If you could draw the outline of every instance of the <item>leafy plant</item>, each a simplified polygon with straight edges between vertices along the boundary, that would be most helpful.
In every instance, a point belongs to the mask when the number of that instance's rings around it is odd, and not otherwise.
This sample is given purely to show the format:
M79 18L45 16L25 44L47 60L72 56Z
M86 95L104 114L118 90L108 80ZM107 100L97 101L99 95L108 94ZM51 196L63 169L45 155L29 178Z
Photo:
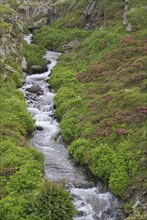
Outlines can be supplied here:
M76 211L72 203L72 198L64 189L64 181L60 181L62 182L58 184L52 181L45 180L39 191L35 193L33 197L32 210L35 214L35 215L40 217L44 219L45 220L50 220L54 219L56 220L60 219L62 220L67 219L72 220L72 218L76 213Z

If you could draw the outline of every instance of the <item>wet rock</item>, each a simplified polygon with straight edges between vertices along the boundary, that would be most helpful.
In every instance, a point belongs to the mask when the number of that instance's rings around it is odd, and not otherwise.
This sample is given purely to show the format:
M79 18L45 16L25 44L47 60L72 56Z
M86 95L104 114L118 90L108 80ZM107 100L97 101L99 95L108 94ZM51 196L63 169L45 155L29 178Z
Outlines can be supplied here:
M36 130L42 131L44 129L40 126L36 126Z
M108 186L105 184L99 181L97 185L98 189L100 193L106 193L108 190Z
M96 185L92 182L84 181L75 181L77 182L73 183L76 188L81 188L85 189L94 187Z
M26 90L32 93L38 93L36 94L41 93L42 93L42 91L41 87L40 87L38 84L34 85Z
M25 80L26 78L26 72L23 72L22 75L22 83L23 85L27 82Z
M51 62L52 61L48 60L47 59L46 64L51 64Z
M92 14L94 9L97 8L97 1L96 0L89 2L89 3L86 8L84 12L85 17L90 17Z
M47 65L48 64L46 64L42 66L38 65L32 65L29 69L29 74L33 74L46 72L48 70Z
M81 217L85 215L84 211L80 210L78 213L77 217Z
M125 217L125 215L122 209L119 208L115 210L112 216L112 218L114 218L116 220L123 220Z

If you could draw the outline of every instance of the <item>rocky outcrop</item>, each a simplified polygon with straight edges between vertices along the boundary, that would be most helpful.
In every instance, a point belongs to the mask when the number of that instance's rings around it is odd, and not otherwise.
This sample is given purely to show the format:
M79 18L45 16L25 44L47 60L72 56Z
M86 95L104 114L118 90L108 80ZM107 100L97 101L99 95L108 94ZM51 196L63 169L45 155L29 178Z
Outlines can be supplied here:
M71 43L66 44L61 47L63 49L64 53L68 53L79 45L81 43L76 39L70 42Z
M23 57L21 65L22 66L22 70L25 72L29 71L28 70L28 65L26 60L25 57Z
M123 24L126 28L126 31L129 32L132 30L132 26L131 23L128 22L128 17L127 19L128 14L128 10L129 0L125 0L125 5L123 17Z
M122 19L122 17L117 17L117 13L122 11L124 7L124 5L123 1L120 1L116 6L108 1L109 2L103 1L93 0L85 1L87 0L81 2L80 4L78 0L73 0L71 1L64 1L64 5L61 6L62 3L63 5L63 1L55 1L55 2L54 6L58 9L60 16L58 20L60 21L62 27L66 28L67 27L81 27L87 29L93 29L98 27L101 28L105 28L109 19ZM75 18L76 15L76 20ZM122 12L121 15L122 16Z
M85 28L94 28L96 24L98 13L98 1L94 0L95 1L91 0L93 1L89 1L88 6L87 4L86 8L83 13L84 15L85 21L86 25L85 23Z
M43 25L51 23L54 20L58 17L58 14L55 8L51 6L51 1L35 1L37 2L28 1L27 4L23 4L18 6L17 11L19 18L23 21L24 25L30 28L31 29L42 27Z
M13 63L15 62L19 65L21 66L21 60L22 58L19 51L20 47L20 41L22 37L22 31L23 27L21 22L18 17L16 11L12 9L9 5L7 1L2 1L1 4L1 9L0 18L1 22L0 27L0 62L3 63L3 78L6 78L8 74L15 73L17 69L13 68Z

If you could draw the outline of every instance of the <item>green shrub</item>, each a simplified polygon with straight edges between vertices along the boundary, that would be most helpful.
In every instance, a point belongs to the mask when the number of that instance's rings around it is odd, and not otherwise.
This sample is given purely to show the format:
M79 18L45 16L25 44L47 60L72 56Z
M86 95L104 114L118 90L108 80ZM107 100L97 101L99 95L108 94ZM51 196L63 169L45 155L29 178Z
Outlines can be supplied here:
M142 29L146 27L146 19L145 19L147 11L146 10L146 6L143 6L139 7L135 7L130 9L128 15L129 22L130 22L133 27L132 26L133 32L135 28L135 31L138 30Z
M74 138L76 131L76 126L75 128L76 124L76 119L74 118L65 118L67 119L63 119L61 122L62 135L66 142L72 142L70 141L74 140Z
M72 142L70 146L69 147L69 152L72 154L76 161L80 162L80 164L84 164L86 161L86 164L88 159L89 161L90 157L90 150L93 148L94 144L89 140L87 140L83 138L80 138Z
M21 123L21 125L25 130L26 132L30 133L33 131L34 127L33 119L32 119L30 115L27 111L26 106L26 104L23 99L11 94L12 96L9 98L5 97L8 95L6 93L6 96L2 96L1 99L2 102L1 107L1 112L3 116L2 123L2 125L8 124L8 122L12 121L12 125L13 124L17 122L17 127L19 128ZM11 129L14 130L12 129L16 130L16 127L15 127Z
M23 47L22 51L23 55L26 59L28 63L29 66L34 65L43 65L45 63L45 59L43 57L44 53L45 55L45 50L43 48L38 46L39 45L32 44L28 44L28 43L24 41L23 43Z
M62 183L56 183L51 181L45 180L39 191L34 194L33 202L32 211L36 216L38 216L44 220L63 220L67 219L72 220L74 215L76 214L76 211L72 203L72 198L69 194L63 187L64 184Z
M22 220L25 218L23 218L25 210L26 205L27 203L26 199L22 196L19 195L15 196L9 195L11 196L8 196L4 198L0 201L0 216L1 216L3 220Z
M67 44L75 39L80 40L84 39L89 33L88 31L81 29L76 29L78 28L72 29L64 29L64 30L57 28L45 26L38 30L35 30L34 33L34 38L35 42L39 45L43 45L44 47L45 48L49 50L58 50L63 51L62 46L66 44Z
M114 164L113 161L115 156L116 156L114 151L109 147L104 145L100 145L91 151L91 156L90 169L94 175L98 176L103 179L103 180L108 181L111 174L114 168Z
M121 197L126 189L131 183L130 179L127 173L124 169L124 168L119 166L119 167L114 170L111 174L109 182L109 186L113 193Z
M49 81L51 85L55 90L59 89L62 84L63 87L67 87L69 83L73 83L74 85L75 80L75 76L73 75L75 75L73 71L63 69L62 67L58 66L56 69L56 66L53 70L53 76L52 74L49 80Z

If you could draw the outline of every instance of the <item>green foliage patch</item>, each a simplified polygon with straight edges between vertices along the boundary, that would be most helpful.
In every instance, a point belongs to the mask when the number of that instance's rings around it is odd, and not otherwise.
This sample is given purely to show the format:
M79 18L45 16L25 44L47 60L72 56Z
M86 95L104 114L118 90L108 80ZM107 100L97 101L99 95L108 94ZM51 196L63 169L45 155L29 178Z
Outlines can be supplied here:
M64 181L58 184L52 181L45 180L40 189L38 192L34 192L33 198L32 209L32 214L29 216L33 216L34 214L44 220L51 220L55 219L56 220L60 219L63 220L67 219L72 220L73 218L73 214L76 214L76 211L72 203L72 198L67 191L64 190L65 185Z
M23 55L26 59L28 63L29 66L34 65L43 65L45 63L45 59L43 57L45 53L45 50L41 47L37 46L39 45L33 44L28 44L28 43L24 41L23 43L23 47L22 51Z
M63 51L62 46L66 44L67 44L75 39L80 40L84 39L89 33L88 32L88 31L81 29L76 29L78 28L72 29L61 29L53 27L51 27L45 26L38 30L35 30L34 33L34 39L37 45L43 45L46 49L50 50Z

